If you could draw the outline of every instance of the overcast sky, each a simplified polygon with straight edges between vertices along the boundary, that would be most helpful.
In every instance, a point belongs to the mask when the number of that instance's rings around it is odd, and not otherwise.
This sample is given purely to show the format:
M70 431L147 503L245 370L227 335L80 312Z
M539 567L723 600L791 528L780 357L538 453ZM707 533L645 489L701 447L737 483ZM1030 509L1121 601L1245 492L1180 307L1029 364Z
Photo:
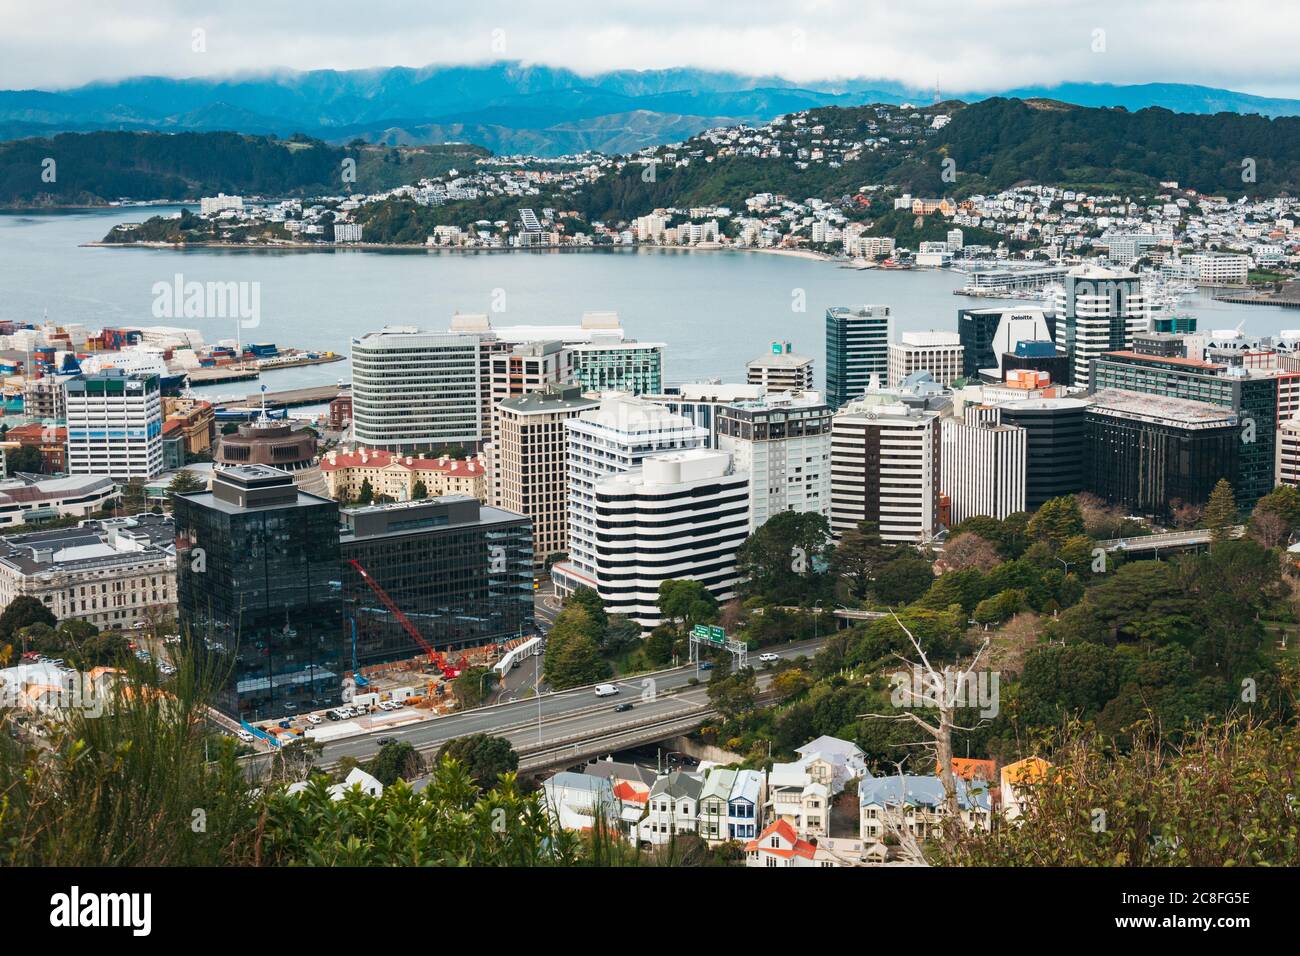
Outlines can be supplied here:
M0 0L0 88L62 88L96 80L148 74L190 76L266 70L479 63L505 58L565 67L584 73L686 66L782 76L798 81L848 77L884 78L948 93L1072 81L1131 83L1159 81L1196 83L1267 95L1300 96L1295 54L1300 47L1300 5L1286 0L946 0L855 0L603 0L264 0L147 0ZM193 51L194 30L205 30L206 52Z

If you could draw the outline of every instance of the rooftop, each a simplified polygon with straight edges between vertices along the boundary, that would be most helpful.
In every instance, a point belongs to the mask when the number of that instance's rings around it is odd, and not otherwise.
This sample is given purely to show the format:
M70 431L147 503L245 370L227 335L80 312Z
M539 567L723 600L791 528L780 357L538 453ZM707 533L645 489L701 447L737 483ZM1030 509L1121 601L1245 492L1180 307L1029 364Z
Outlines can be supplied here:
M1239 417L1232 409L1208 403L1116 389L1104 389L1093 393L1089 412L1114 417L1129 417L1157 423L1184 427L1207 428L1236 426Z

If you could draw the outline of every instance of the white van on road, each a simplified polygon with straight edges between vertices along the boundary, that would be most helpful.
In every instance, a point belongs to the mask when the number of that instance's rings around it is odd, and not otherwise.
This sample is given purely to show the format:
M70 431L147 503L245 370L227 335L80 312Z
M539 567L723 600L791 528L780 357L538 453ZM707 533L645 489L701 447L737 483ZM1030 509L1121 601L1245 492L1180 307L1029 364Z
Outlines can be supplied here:
M595 696L600 697L605 697L614 695L619 693L619 689L615 685L609 684L599 684L594 688Z

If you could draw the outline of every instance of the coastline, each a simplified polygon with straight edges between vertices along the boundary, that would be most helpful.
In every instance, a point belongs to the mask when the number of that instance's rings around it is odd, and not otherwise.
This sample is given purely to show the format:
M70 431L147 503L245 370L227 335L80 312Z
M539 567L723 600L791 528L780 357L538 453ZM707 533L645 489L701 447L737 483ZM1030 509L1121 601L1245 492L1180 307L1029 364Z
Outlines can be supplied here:
M640 250L664 250L694 252L745 252L784 256L814 261L837 262L847 260L811 250L725 245L713 243L694 245L664 245L654 244L574 246L570 245L553 245L522 248L514 247L482 247L428 246L403 243L369 243L363 242L336 244L297 242L264 243L206 242L173 243L152 241L106 242L101 240L79 243L80 248L138 248L156 250L221 249L259 251L330 252L349 251L374 252L408 252L469 254L484 253L557 253L632 252Z

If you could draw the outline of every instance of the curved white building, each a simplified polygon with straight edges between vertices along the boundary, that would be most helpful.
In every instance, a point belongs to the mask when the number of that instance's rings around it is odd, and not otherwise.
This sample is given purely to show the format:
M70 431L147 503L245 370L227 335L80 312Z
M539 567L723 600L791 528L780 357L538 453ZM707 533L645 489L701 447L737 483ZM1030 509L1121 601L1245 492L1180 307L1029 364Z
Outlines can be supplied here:
M736 555L749 533L749 475L733 470L730 454L701 448L646 457L639 468L603 479L594 485L597 589L609 613L627 615L648 630L662 622L657 603L660 583L670 579L699 580L720 602L733 598L740 578Z

